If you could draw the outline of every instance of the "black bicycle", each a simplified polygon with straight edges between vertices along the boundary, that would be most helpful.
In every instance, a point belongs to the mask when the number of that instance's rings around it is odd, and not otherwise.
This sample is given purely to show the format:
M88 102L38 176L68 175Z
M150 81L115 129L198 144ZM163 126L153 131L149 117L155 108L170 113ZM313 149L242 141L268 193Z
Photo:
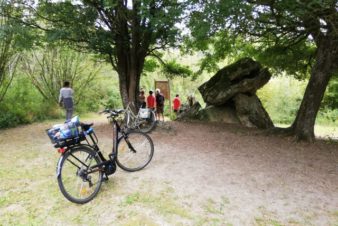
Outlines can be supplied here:
M64 147L62 154L58 162L57 169L57 178L59 187L63 195L70 201L75 203L82 204L89 202L96 196L100 189L103 180L108 180L109 175L115 173L116 169L116 164L124 170L131 172L137 171L142 169L148 165L152 158L154 153L154 147L151 137L144 133L137 131L129 131L121 127L117 121L116 117L124 111L122 110L113 110L107 109L101 113L109 114L107 118L111 119L113 127L113 146L112 151L108 156L108 160L104 157L98 146L98 140L93 128L93 124L81 124L81 132L78 140L86 140L86 143L77 142L68 144L59 144Z

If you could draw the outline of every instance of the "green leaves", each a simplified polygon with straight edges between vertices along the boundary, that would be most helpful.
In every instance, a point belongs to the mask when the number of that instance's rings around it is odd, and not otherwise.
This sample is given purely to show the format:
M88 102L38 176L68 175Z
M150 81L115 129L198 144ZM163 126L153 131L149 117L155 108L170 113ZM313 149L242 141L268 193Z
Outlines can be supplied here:
M247 56L253 57L276 71L284 71L299 78L303 78L309 74L309 70L313 62L316 47L314 44L314 36L310 36L317 25L312 22L308 22L308 20L317 20L322 19L321 25L321 29L324 29L325 22L327 16L324 12L329 12L337 17L337 13L334 5L336 1L295 1L291 0L275 1L266 0L234 1L221 1L212 2L196 1L199 6L191 14L189 25L192 37L186 39L187 48L202 51L205 57L201 62L201 66L200 71L206 70L209 71L217 70L217 63L224 59L229 58L234 59ZM330 10L335 10L333 14Z
M33 52L26 55L23 65L23 71L31 80L33 84L48 103L58 103L59 91L62 86L64 81L70 81L72 87L75 91L75 99L76 105L84 99L85 99L87 93L93 82L97 77L101 67L90 60L90 56L82 53L78 53L66 48L49 47L43 50Z
M174 60L168 62L163 65L162 66L162 71L166 76L168 78L173 78L174 76L187 77L191 75L192 75L193 72L191 71L189 67L182 65L178 63Z

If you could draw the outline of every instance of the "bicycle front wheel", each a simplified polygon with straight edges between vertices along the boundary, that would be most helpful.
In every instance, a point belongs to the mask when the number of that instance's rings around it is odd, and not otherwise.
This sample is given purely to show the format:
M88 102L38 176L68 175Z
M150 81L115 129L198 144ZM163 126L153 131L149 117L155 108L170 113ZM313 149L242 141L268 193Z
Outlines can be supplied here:
M119 167L126 171L132 172L140 170L147 166L150 162L153 156L154 152L154 147L151 137L144 133L136 131L132 131L121 137L118 142L117 149L117 157L116 161Z
M91 167L101 162L99 158L96 156L96 152L92 149L88 147L84 146L78 146L71 149L64 154L59 161L58 168L58 184L61 191L64 196L70 201L75 203L82 204L86 203L92 200L97 194L101 186L103 173L100 169L92 170Z

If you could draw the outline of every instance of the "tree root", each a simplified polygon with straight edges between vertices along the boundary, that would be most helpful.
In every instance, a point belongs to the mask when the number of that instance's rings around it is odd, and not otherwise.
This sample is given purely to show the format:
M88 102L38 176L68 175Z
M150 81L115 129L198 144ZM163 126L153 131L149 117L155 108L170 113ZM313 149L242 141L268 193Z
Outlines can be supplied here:
M273 127L275 128L268 129L264 131L264 134L268 136L273 135L284 137L289 137L293 138L292 140L296 142L308 142L312 143L316 140L315 139L314 137L310 137L298 135L293 127L282 128L280 127Z

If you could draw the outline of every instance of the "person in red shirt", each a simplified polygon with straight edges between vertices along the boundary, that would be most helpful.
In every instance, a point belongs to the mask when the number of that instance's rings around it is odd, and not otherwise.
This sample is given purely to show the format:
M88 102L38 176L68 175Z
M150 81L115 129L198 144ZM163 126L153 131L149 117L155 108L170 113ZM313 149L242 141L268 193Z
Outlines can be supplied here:
M149 92L149 96L147 98L147 107L153 110L155 109L155 97L153 96L153 92L151 89Z
M176 114L178 113L181 106L181 102L178 94L176 94L176 96L173 101L173 109Z

